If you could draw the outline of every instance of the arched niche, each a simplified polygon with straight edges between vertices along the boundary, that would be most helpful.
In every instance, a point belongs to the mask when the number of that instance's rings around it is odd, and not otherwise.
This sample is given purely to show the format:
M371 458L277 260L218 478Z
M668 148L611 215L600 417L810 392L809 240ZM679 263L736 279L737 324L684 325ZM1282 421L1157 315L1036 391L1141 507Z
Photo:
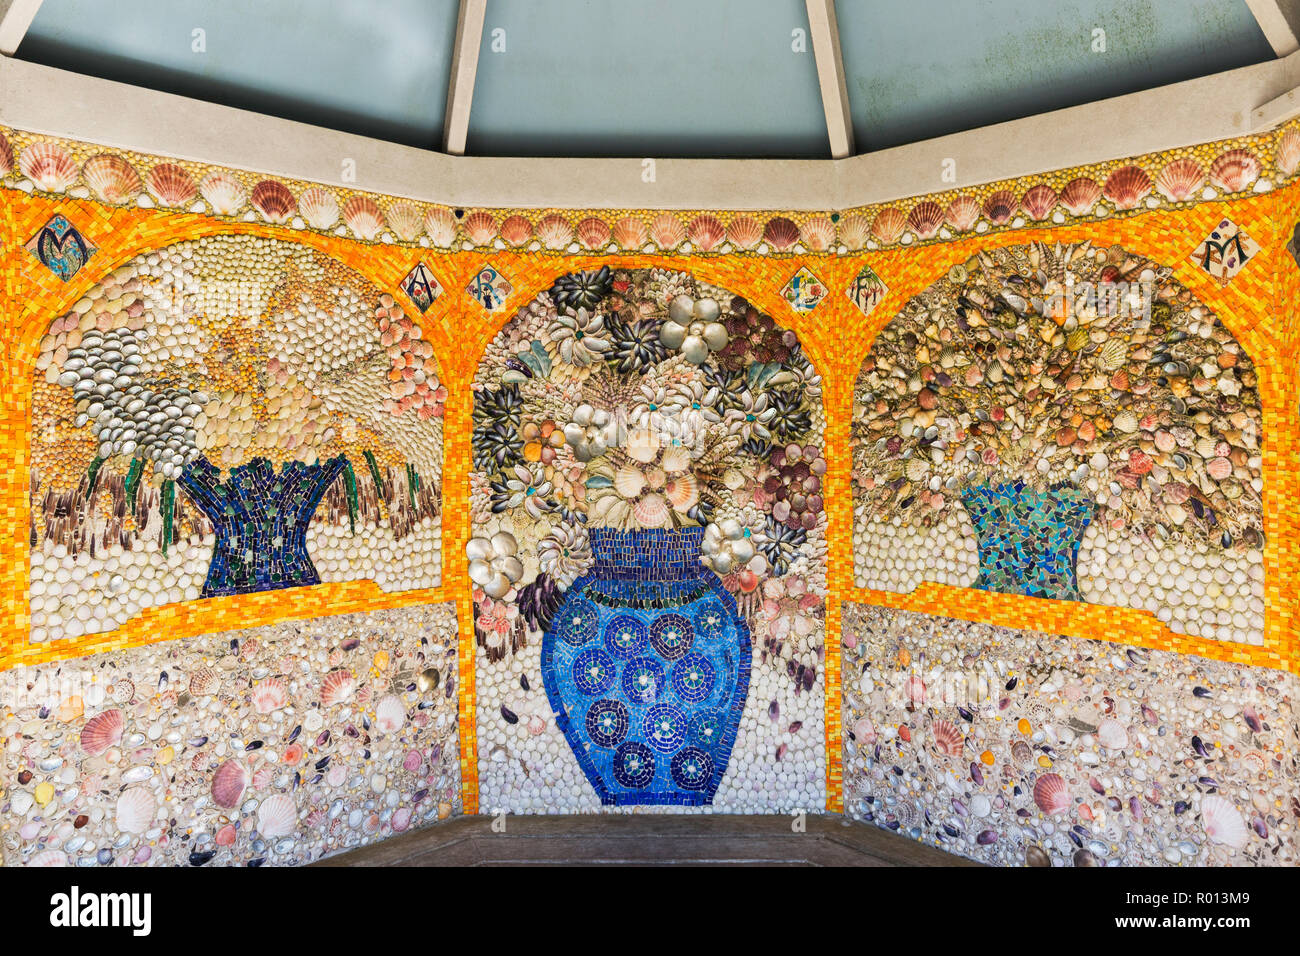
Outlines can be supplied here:
M821 482L825 472L821 379L797 339L743 296L678 270L605 268L565 274L513 315L488 346L475 374L468 557L475 616L481 790L489 806L578 810L609 804L664 804L780 808L818 804L824 797L824 704L823 659L827 545ZM725 700L706 699L718 722L701 727L691 688L673 690L677 665L698 651L709 661L705 671L732 689ZM653 686L661 669L663 698L639 703L667 708L662 739L645 736L651 718L623 691L633 668ZM569 657L609 646L611 668L589 682ZM763 788L756 782L784 770L786 785ZM580 634L589 623L595 629L589 645Z
M1250 358L1218 316L1172 277L1172 269L1121 248L1035 243L984 251L959 264L908 303L880 332L862 365L855 388L852 425L855 577L857 586L907 592L923 581L1034 596L1150 610L1177 632L1225 640L1263 642L1262 419L1257 376Z
M431 345L399 303L353 268L307 245L249 235L222 235L184 241L134 257L100 281L66 313L53 318L40 343L33 389L30 544L32 640L71 638L112 630L152 605L336 581L372 579L386 590L434 587L440 582L442 407L446 396Z

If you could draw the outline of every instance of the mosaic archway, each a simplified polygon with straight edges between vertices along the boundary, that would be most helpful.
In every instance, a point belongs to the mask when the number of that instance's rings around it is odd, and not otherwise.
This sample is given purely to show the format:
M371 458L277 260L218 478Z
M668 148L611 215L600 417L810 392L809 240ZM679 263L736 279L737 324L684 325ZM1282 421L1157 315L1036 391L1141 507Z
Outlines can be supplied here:
M136 257L114 271L51 323L41 342L33 394L30 545L32 641L109 632L150 606L335 581L370 579L387 591L434 587L440 582L442 412L445 395L432 347L394 299L345 264L303 245L253 236L216 236L177 243Z
M480 792L484 809L572 811L631 804L783 809L824 805L824 649L826 537L820 485L825 470L821 381L792 333L741 297L676 270L605 268L565 275L514 315L487 349L475 379L470 558L476 631Z
M1176 632L1229 641L1263 643L1262 420L1256 369L1227 327L1163 266L1119 247L1035 243L978 253L913 298L881 332L861 366L852 409L855 579L858 586L908 592L922 581L1148 610Z

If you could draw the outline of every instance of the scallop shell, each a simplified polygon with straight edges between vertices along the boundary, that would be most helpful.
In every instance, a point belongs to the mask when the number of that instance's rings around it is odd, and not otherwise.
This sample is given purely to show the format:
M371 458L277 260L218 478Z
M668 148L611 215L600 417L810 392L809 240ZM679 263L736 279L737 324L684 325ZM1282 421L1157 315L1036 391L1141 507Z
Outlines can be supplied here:
M663 471L669 474L675 474L687 471L691 464L690 451L682 445L670 445L663 450L660 462Z
M249 772L240 759L229 759L220 765L213 775L211 783L212 800L219 806L230 810L239 806L250 781Z
M456 220L450 210L442 207L431 207L426 211L424 219L424 229L431 242L437 247L448 248L453 244L456 232Z
M1231 475L1232 471L1232 465L1229 459L1222 457L1217 457L1210 460L1206 466L1206 470L1210 477L1218 481L1222 481Z
M296 199L288 188L276 180L262 180L255 185L251 193L250 202L266 222L279 225L286 222L295 214L297 207Z
M124 727L124 716L121 710L111 709L98 714L87 721L80 734L80 745L88 755L96 756L117 745L122 739Z
M26 863L25 867L34 868L68 867L70 863L67 853L61 850L49 849L33 854Z
M12 172L14 164L14 155L12 147L7 138L0 132L0 177L6 176Z
M604 247L610 241L611 231L609 225L600 217L587 217L578 223L575 230L578 240L583 247L589 249L598 249Z
M945 720L936 720L931 727L931 738L936 751L945 756L960 756L963 750L964 737L959 728L949 721Z
M924 200L912 208L907 218L907 227L922 240L933 238L937 233L944 221L944 210L935 202L928 200Z
M1257 157L1250 150L1240 149L1232 149L1221 154L1212 162L1208 177L1212 184L1228 192L1236 192L1246 188L1258 178L1261 166Z
M1107 339L1100 350L1097 361L1098 366L1105 371L1110 372L1116 371L1124 365L1127 359L1127 345L1121 338L1113 337Z
M521 215L512 215L503 221L500 228L500 235L504 242L511 246L520 246L532 239L533 231L531 222L525 217Z
M1107 718L1102 720L1098 727L1097 738L1102 746L1110 750L1122 750L1128 746L1128 732L1123 724L1112 718Z
M963 194L958 196L950 203L945 211L945 220L955 229L963 232L972 228L978 220L980 213L980 204L973 196Z
M462 223L462 229L464 234L474 245L479 246L487 245L497 236L498 226L496 219L491 214L481 211L477 211L466 216Z
M683 514L699 502L698 481L693 474L687 473L675 475L666 482L664 492L672 509Z
M726 233L725 228L717 218L711 215L705 214L694 218L687 228L688 236L695 247L704 252L710 251L722 241Z
M1086 177L1079 177L1067 183L1061 191L1059 197L1060 202L1073 216L1082 216L1088 214L1101 196L1102 190L1093 179Z
M277 838L293 835L297 822L297 808L292 797L286 794L275 794L262 801L257 811L257 831L265 838Z
M633 514L638 524L643 528L657 528L664 527L669 519L669 510L666 500L660 495L656 493L650 493L639 499L633 506Z
M145 185L152 196L162 204L169 207L181 207L192 201L198 193L194 180L187 171L178 165L170 163L160 163L149 170L145 178Z
M53 143L39 142L24 148L19 156L18 163L22 174L32 181L38 189L51 192L63 192L76 181L78 173L77 165L70 155L61 147Z
M423 229L423 212L420 207L413 203L407 202L395 202L388 207L386 218L387 223L391 231L403 242L413 242L419 237Z
M732 245L739 249L746 250L754 248L762 240L763 226L758 220L748 216L741 216L731 221L727 227L727 238Z
M342 210L343 219L354 234L364 240L372 240L378 236L384 225L383 213L376 201L368 196L353 195L344 202Z
M537 223L536 230L537 237L546 249L557 250L566 247L573 238L573 229L569 222L559 214L550 214Z
M81 171L82 178L95 195L105 202L115 204L131 202L144 188L140 176L129 162L119 156L112 154L99 154L87 160L83 165Z
M375 714L375 726L380 733L393 733L402 727L406 719L406 708L399 697L392 695L387 695L377 703Z
M878 242L889 243L897 239L900 235L906 223L906 216L900 209L889 207L880 211L874 219L871 230L872 235Z
M321 694L321 702L323 706L329 707L346 700L351 697L357 686L356 676L349 670L335 670L326 674L322 681Z
M1057 203L1057 194L1051 186L1046 184L1038 184L1027 190L1021 198L1020 206L1032 220L1041 221L1049 215Z
M638 249L645 244L648 237L648 228L642 220L629 216L618 220L613 227L612 236L615 242L623 249Z
M270 713L281 708L287 703L288 695L286 685L278 678L270 678L255 686L252 691L252 701L256 711L263 714Z
M615 473L613 481L615 490L623 497L630 500L636 498L645 488L645 476L639 469L629 466L619 467Z
M982 208L985 218L995 225L1002 225L1008 222L1015 213L1018 207L1018 202L1013 192L1009 190L1000 190L991 194L985 201Z
M330 229L337 223L340 213L338 202L332 191L322 187L311 187L303 192L299 201L300 211L305 221L315 229Z
M1124 210L1135 208L1152 190L1152 182L1147 173L1138 166L1130 164L1115 170L1107 179L1102 189L1103 195L1113 203L1117 209Z
M1245 845L1249 836L1249 831L1244 819L1239 811L1231 801L1216 794L1206 794L1201 801L1201 813L1202 821L1207 837L1213 842L1226 845L1238 849Z
M121 794L116 805L115 820L117 828L121 831L129 833L143 833L150 828L156 813L156 803L152 792L144 787L130 787Z
M242 209L247 199L243 186L233 175L224 171L214 171L205 176L199 187L200 193L218 215L232 215ZM337 218L337 205L335 214Z
M858 250L862 248L870 234L870 222L865 216L853 215L842 220L839 226L840 241L850 250Z
M1190 158L1181 158L1168 163L1157 176L1155 182L1156 189L1170 201L1179 202L1188 199L1204 180L1205 174L1199 163Z
M1287 176L1291 175L1300 165L1300 128L1292 127L1285 132L1279 140L1276 152L1276 163L1279 169ZM3 174L3 150L0 150L0 174Z
M649 226L649 234L652 241L661 249L667 250L675 248L685 239L686 231L679 219L670 213L661 213L652 220Z
M799 228L792 220L784 217L774 217L767 222L764 229L763 238L772 248L778 251L784 251L792 247L799 239Z
M827 217L813 217L804 222L800 230L800 236L803 243L806 248L813 251L825 251L835 239L835 224Z
M1113 419L1114 428L1118 431L1124 434L1134 434L1138 429L1139 423L1136 414L1130 410L1125 409L1116 413Z
M188 685L191 696L198 697L214 694L220 686L220 677L213 668L205 666L196 671L191 677Z
M1062 813L1069 809L1073 802L1064 779L1059 774L1047 773L1039 777L1034 786L1033 795L1035 803L1045 814L1052 815Z

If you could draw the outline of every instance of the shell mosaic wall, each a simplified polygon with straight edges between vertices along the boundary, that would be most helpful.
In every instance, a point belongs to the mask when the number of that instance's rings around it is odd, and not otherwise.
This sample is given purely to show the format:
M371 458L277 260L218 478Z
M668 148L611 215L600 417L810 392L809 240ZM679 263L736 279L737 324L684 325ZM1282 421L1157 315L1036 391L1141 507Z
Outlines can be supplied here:
M1300 391L1295 320L1300 293L1300 126L1268 133L862 208L818 211L462 210L32 134L0 130L0 258L6 386L0 398L0 503L13 526L0 567L0 848L7 864L299 863L460 812L841 812L978 859L1013 865L1296 863Z

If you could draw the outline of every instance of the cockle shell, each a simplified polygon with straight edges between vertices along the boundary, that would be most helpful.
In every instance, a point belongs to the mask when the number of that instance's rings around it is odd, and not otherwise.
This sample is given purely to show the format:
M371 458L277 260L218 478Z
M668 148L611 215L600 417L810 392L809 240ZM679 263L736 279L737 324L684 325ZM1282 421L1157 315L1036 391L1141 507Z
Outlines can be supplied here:
M251 697L254 707L258 713L270 713L282 707L287 703L288 695L287 689L283 681L278 678L270 678L254 686Z
M963 193L951 201L945 211L945 220L955 229L963 232L972 228L978 220L980 213L980 203L973 197Z
M90 158L83 164L81 172L82 178L95 195L105 202L116 204L131 202L143 189L143 183L139 175L131 164L121 157L113 154L99 154Z
M433 245L443 248L449 247L453 244L456 233L456 221L452 211L442 207L431 207L426 212L424 218L424 226L425 232Z
M1009 190L999 190L991 194L985 201L982 208L985 218L995 225L1002 225L1009 221L1018 208L1018 202L1013 192Z
M220 684L220 677L212 667L204 666L195 671L189 682L189 693L195 697L211 695L216 692Z
M497 236L498 226L495 216L483 211L476 211L466 216L462 222L462 229L466 237L476 246L486 245Z
M907 218L907 226L922 240L933 238L937 233L944 221L944 211L936 202L925 200L913 207Z
M406 708L400 698L394 695L387 695L377 703L375 714L375 726L380 733L391 733L401 728L405 722L406 716Z
M1086 177L1079 177L1067 183L1060 193L1059 198L1062 205L1074 216L1080 216L1087 215L1102 195L1102 190L1093 179Z
M765 224L763 239L774 249L778 251L784 251L792 247L799 239L799 230L797 225L791 220L785 217L774 217Z
M1260 171L1260 161L1251 151L1243 149L1232 149L1221 154L1212 162L1208 177L1212 184L1228 192L1236 192L1246 188L1258 178Z
M716 217L708 214L703 214L693 219L687 228L688 236L696 248L703 252L711 251L722 241L726 233L725 227Z
M1046 814L1053 815L1065 812L1069 809L1073 802L1064 779L1059 774L1047 773L1039 777L1034 786L1033 797L1036 805Z
M739 249L746 250L754 248L762 240L763 230L763 225L751 216L741 216L731 221L727 227L727 238L732 245Z
M546 249L553 250L559 250L567 246L573 237L573 228L567 220L558 214L550 214L537 223L536 230L536 235Z
M420 207L413 203L407 202L394 202L389 206L386 216L386 220L390 229L402 242L413 242L418 238L423 228L423 212Z
M249 772L240 759L229 759L220 765L213 775L211 785L211 791L214 802L219 806L229 810L239 806L250 781Z
M639 249L644 245L648 236L648 229L643 221L635 217L628 216L618 220L613 227L612 234L614 240L622 249Z
M153 822L156 811L156 803L152 792L144 787L130 787L121 794L116 805L115 820L117 828L121 831L131 833L144 833Z
M218 215L233 215L243 207L247 199L243 186L234 176L227 172L218 170L207 174L199 185L200 193Z
M384 225L384 218L378 203L369 196L353 195L344 202L342 212L344 221L357 237L367 241L372 240L378 236Z
M1152 190L1152 181L1144 170L1137 166L1129 164L1116 169L1107 179L1102 189L1103 195L1113 203L1117 209L1124 210L1135 208Z
M653 217L649 227L649 234L651 239L660 249L667 250L676 248L686 237L686 229L675 215L665 212Z
M1128 746L1128 733L1123 724L1112 718L1107 718L1102 720L1098 727L1097 738L1102 746L1110 750L1122 750Z
M1188 199L1204 180L1205 174L1199 163L1190 158L1181 158L1168 163L1157 176L1155 183L1156 189L1170 201L1179 202Z
M807 249L814 251L825 251L835 239L835 224L827 217L813 217L804 222L800 230L800 238Z
M311 187L303 192L299 201L300 211L305 221L315 229L328 229L334 226L340 215L339 205L332 191L322 187Z
M587 217L579 222L575 229L575 233L580 244L587 249L598 249L604 247L610 240L611 230L608 224L601 217Z
M1216 794L1207 794L1201 798L1201 811L1202 821L1207 837L1213 842L1226 845L1238 849L1245 845L1249 836L1249 830L1240 812L1231 801Z
M901 210L894 207L887 207L879 212L874 219L871 231L872 235L879 243L890 243L897 239L900 235L906 223L906 216Z
M1037 221L1042 220L1047 217L1055 206L1058 198L1054 189L1046 184L1039 184L1032 187L1025 192L1020 201L1020 206L1031 219Z
M945 720L936 720L931 727L931 737L935 750L940 754L946 756L958 756L963 752L964 737L959 728L949 721Z
M351 697L357 686L356 676L350 670L335 670L326 674L322 680L321 697L321 702L324 707L329 707L346 700Z
M504 242L515 247L522 245L532 238L533 230L531 222L525 217L521 215L513 215L506 218L502 223L500 229L500 235Z
M77 165L70 155L61 147L52 143L38 142L27 147L20 153L18 163L22 174L32 181L38 189L50 192L63 192L76 181L78 173Z
M124 725L124 715L120 709L111 709L96 715L87 721L80 734L80 746L88 755L96 756L117 745L122 740Z
M160 163L149 170L145 178L146 187L156 200L167 207L181 207L192 201L197 195L197 187L189 173L178 165L171 163Z
M643 528L655 528L664 527L669 519L669 510L666 500L656 492L646 495L634 503L633 510L633 515L639 525Z
M284 224L296 213L297 204L292 192L281 182L269 179L258 182L252 190L250 198L251 204L266 221L275 224Z
M1276 152L1276 162L1279 169L1287 176L1293 174L1300 165L1300 128L1292 127L1285 132L1279 140ZM2 157L0 157L0 166L2 166ZM0 174L4 170L0 168Z
M859 215L853 215L843 219L839 226L840 241L850 250L858 250L862 248L870 235L870 222L866 217Z
M293 834L297 821L297 808L292 797L286 794L275 794L262 801L257 811L257 830L263 837L270 838L284 837Z

